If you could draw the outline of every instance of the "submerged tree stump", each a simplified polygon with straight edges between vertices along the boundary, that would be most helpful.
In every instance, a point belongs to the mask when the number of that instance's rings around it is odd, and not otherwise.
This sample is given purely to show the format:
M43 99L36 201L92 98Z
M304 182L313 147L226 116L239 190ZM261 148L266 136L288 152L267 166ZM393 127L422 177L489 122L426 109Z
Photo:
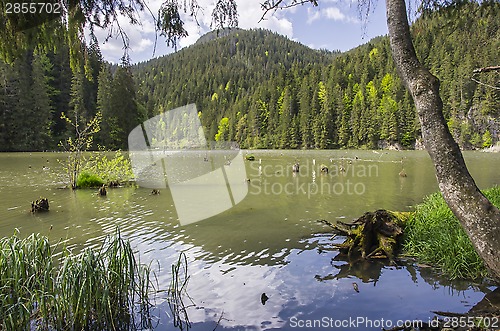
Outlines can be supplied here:
M107 194L107 192L105 184L103 184L100 188L98 193L99 193L100 196L106 196Z
M44 212L49 210L49 203L47 198L41 198L31 202L31 211L32 213L39 212Z
M385 210L378 210L374 212L368 212L350 224L339 222L334 224L324 221L332 227L333 227L336 233L347 236L344 242L336 245L342 254L346 254L350 257L360 256L365 259L377 259L384 258L393 260L399 239L403 233L404 213L398 213Z

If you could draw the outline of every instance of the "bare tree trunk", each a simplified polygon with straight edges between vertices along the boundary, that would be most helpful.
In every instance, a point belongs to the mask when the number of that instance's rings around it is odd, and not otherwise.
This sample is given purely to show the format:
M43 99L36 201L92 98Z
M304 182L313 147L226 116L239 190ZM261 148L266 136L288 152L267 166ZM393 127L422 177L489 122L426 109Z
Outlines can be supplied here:
M386 0L387 20L392 53L400 76L413 97L421 125L423 138L427 150L435 166L437 179L441 193L452 211L457 217L474 245L476 250L490 271L493 277L500 281L500 212L479 190L467 169L461 152L457 144L453 139L449 131L442 112L443 105L439 93L439 80L428 71L419 61L415 52L410 33L405 0Z

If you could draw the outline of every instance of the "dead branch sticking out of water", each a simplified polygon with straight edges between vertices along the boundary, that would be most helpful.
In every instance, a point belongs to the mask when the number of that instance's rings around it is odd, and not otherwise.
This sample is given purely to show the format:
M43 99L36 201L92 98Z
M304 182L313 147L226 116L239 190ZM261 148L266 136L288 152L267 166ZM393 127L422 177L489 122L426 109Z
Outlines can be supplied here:
M322 221L332 227L336 233L346 236L345 242L336 245L342 254L347 254L350 259L360 255L365 259L379 259L381 258L393 260L398 241L403 233L403 217L404 213L398 213L385 210L378 210L374 212L368 212L356 220L351 224L341 222L333 223Z

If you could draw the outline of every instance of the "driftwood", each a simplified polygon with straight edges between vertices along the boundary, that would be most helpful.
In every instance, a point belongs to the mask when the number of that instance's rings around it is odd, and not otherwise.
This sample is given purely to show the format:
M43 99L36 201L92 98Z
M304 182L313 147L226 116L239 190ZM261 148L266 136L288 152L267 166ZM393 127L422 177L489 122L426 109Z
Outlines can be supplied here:
M41 198L34 201L32 201L31 204L31 211L32 213L39 212L44 212L49 210L49 203L47 198Z
M344 242L336 245L342 253L353 259L360 256L364 259L379 259L381 258L393 260L399 239L403 233L404 213L398 213L385 210L378 210L374 212L368 212L356 220L351 224L341 222L333 223L322 221L332 227L337 234L346 236Z

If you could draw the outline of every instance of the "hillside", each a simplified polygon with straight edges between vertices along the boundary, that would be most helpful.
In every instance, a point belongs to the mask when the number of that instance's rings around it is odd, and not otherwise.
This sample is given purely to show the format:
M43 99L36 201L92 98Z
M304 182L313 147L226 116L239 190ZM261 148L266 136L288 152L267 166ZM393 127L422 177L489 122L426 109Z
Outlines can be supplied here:
M237 141L243 148L375 148L389 144L397 144L411 149L420 136L419 127L412 102L397 76L386 37L379 37L362 46L343 54L316 51L266 30L238 30L217 38L212 34L199 43L168 56L135 66L133 72L149 116L188 103L196 103L208 137L213 139L218 132L221 119L227 116L229 125L220 127L219 137ZM500 96L498 91L479 84L471 80L473 69L500 63L498 51L500 44L498 16L500 12L498 1L481 5L469 4L435 13L423 15L412 27L417 53L440 79L445 114L452 132L463 148L481 148L497 142L499 131ZM498 76L486 75L481 80L492 85L498 84Z
M314 50L270 31L233 29L205 35L195 44L170 55L132 66L125 62L118 67L104 62L97 46L88 45L86 61L77 68L70 68L69 47L63 43L49 49L35 46L12 64L0 63L0 151L33 151L62 149L58 143L76 132L62 117L63 113L82 124L98 113L102 113L101 132L95 137L93 149L101 146L126 149L128 132L135 126L160 112L191 103L196 103L207 138L237 141L243 148L377 148L393 145L412 149L421 137L412 101L402 85L394 68L387 37L379 37L349 52L341 53ZM463 148L483 148L497 143L500 131L500 81L498 71L473 76L473 69L500 64L499 1L488 1L481 4L464 2L460 5L433 13L424 13L412 26L416 49L421 59L440 80L445 115L452 133Z
M263 30L237 30L227 36L214 39L208 42L197 43L174 54L137 65L134 71L134 75L139 83L139 93L145 96L145 105L150 115L182 105L195 102L202 113L202 123L206 126L208 137L214 137L220 120L225 116L229 117L233 132L236 127L234 122L246 115L251 117L250 106L270 102L259 97L264 94L269 95L269 99L273 98L275 103L285 83L293 84L314 71L319 72L333 59L333 54L316 51L277 34ZM266 129L266 122L259 125L252 124L254 130ZM268 116L273 117L278 113L270 109ZM232 133L225 138L233 138ZM260 112L259 116L265 115Z

